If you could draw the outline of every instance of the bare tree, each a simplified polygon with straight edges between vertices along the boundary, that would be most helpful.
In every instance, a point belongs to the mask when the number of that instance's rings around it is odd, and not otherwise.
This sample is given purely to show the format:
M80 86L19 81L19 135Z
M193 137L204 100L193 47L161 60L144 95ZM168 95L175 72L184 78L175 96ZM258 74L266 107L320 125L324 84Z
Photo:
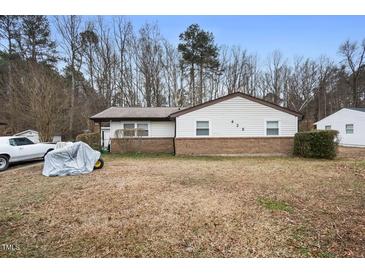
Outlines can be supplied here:
M99 39L95 31L95 30L94 26L92 22L88 22L86 28L83 32L80 33L81 41L81 45L83 53L84 54L87 68L86 69L91 87L94 91L95 85L94 81L95 77L94 73L95 69L95 56L98 43Z
M6 41L2 46L2 51L6 53L6 70L5 83L4 82L5 90L0 93L0 98L2 99L3 105L8 107L9 113L2 113L5 111L5 107L0 111L0 115L7 118L12 131L14 131L15 127L15 121L16 113L12 113L13 108L15 99L12 90L13 81L12 68L12 64L18 52L17 45L19 41L20 37L19 24L19 16L13 16L9 15L5 16L3 14L0 18L0 38Z
M97 89L100 94L105 98L106 106L104 107L109 107L114 105L114 97L117 83L116 79L117 71L117 55L114 43L114 39L112 39L110 34L111 32L110 28L104 24L102 17L98 17L97 23L97 27L96 31L99 38L99 42L97 46L97 50L95 68Z
M166 91L165 94L167 94L167 102L168 106L179 106L181 102L182 97L183 97L181 84L179 71L180 69L179 61L180 57L177 49L172 46L168 41L164 40L163 43L163 54L162 58L163 68L163 81L165 84ZM180 88L178 87L180 82Z
M162 57L163 52L162 47L162 39L158 27L155 25L145 24L139 31L139 36L136 42L136 64L141 73L141 79L144 86L139 88L142 93L147 107L156 106L161 106L164 102L164 97L162 93L163 87L162 78L161 76L163 64Z
M272 54L268 59L267 66L267 71L263 74L262 96L268 100L278 104L284 103L285 106L287 102L286 94L287 96L287 88L288 78L290 74L290 70L287 64L287 62L284 58L281 52L276 50Z
M80 36L81 16L70 15L72 16L57 16L56 19L57 24L57 28L62 38L62 43L60 44L64 52L64 59L66 62L71 78L70 104L69 119L69 132L70 136L73 136L74 122L74 117L75 113L74 111L76 88L76 75L80 70L82 62L81 57L81 41Z
M133 31L133 27L130 21L124 19L119 17L117 20L113 21L114 25L114 31L115 41L117 48L118 53L117 78L117 85L116 104L123 106L134 106L138 104L137 100L138 96L135 82L136 80L136 76L133 69L134 65L132 63L133 58L132 58L135 53L134 43L135 39Z
M255 96L259 96L260 72L258 69L258 63L257 56L248 54L246 50L243 50L239 47L234 47L230 49L230 53L228 54L226 64L223 69L226 88L228 93L237 92L241 92L249 94Z
M364 70L365 44L365 38L359 46L357 42L352 42L348 40L343 43L340 47L339 52L344 58L343 62L348 70L351 72L347 80L351 88L352 94L352 105L355 107L359 106L359 93L360 95L359 88L359 81L361 72Z
M12 83L16 98L14 105L14 109L17 113L18 126L17 130L21 130L31 126L39 131L41 141L51 141L53 135L57 132L63 131L67 122L64 118L68 108L68 102L64 100L66 92L66 86L63 79L54 71L45 66L33 62L19 63L13 67L13 76L20 80Z
M304 59L301 57L295 60L292 72L289 79L288 102L288 106L298 111L302 111L313 98L318 86L317 67L316 63L308 59Z
M332 103L328 95L332 93L335 85L337 74L337 69L332 61L327 57L321 56L317 63L317 69L318 85L316 97L316 109L314 115L314 119L317 121L327 116L328 114L328 109L330 106L329 114L333 113L331 112Z

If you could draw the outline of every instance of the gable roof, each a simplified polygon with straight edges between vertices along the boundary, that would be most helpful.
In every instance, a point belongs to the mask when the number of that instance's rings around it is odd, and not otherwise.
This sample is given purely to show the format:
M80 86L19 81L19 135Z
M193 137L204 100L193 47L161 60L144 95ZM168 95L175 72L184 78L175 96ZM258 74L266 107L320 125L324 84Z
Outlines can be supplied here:
M235 92L218 98L198 105L181 110L171 114L170 117L177 117L196 110L227 100L236 97L240 97L260 104L273 108L277 110L282 111L287 113L298 117L301 119L304 115L300 113L278 105L252 96L250 95L239 92Z
M128 120L169 120L169 115L182 109L178 107L111 107L89 118L95 121L100 121L121 120L121 119Z
M326 120L330 117L335 116L333 115L338 115L338 113L341 113L347 110L352 110L361 112L365 112L365 108L357 108L349 107L345 107L343 108L342 108L331 114L325 117L320 120L319 120L312 124L314 124L315 125Z

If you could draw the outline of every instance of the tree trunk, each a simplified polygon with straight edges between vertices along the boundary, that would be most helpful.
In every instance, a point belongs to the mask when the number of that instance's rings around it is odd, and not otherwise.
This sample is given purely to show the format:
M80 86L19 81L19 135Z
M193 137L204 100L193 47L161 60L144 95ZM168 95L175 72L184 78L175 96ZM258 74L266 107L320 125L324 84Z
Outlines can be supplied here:
M89 61L90 59L89 63L90 61L89 67L90 65L89 71L90 69L90 81L92 89L93 91L94 89L94 76L93 69L94 63L93 65L92 49L90 45L89 49L90 47L89 52Z
M353 103L353 107L358 107L358 103L357 88L357 80L356 77L353 81L352 91Z
M196 104L195 91L195 76L194 65L192 62L190 72L190 80L191 84L190 82L191 88L193 90L189 91L191 92L192 101L192 105L195 105Z
M200 73L199 71L200 75L199 75L200 77L200 88L199 93L198 104L201 104L203 101L203 65L201 62L200 67Z
M72 70L71 74L71 78L72 84L70 98L70 110L69 127L69 135L71 139L73 136L73 131L74 107L75 91L75 87L76 85L75 81L74 68L73 70L74 65L73 64L71 70Z
M12 133L15 133L16 131L16 118L15 120L16 114L14 113L13 112L15 108L15 96L12 91L12 71L11 60L9 60L8 63L7 70L8 74L7 91L7 96L9 96L10 100L10 111L11 111L9 119L10 119L10 126Z

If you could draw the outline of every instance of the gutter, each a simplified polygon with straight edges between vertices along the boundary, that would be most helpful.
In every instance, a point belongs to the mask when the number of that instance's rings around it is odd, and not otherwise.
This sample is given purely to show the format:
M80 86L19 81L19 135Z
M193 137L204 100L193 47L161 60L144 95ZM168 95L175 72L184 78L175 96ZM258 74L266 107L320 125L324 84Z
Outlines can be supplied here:
M153 117L132 117L108 118L96 118L90 117L89 119L95 122L103 122L118 121L122 120L131 121L147 121L145 120L154 121L168 121L172 120L168 117L157 117L159 118Z
M174 124L174 131L173 146L173 152L175 157L176 155L176 143L175 145L176 135L176 118L175 118L171 119L171 120L175 121Z

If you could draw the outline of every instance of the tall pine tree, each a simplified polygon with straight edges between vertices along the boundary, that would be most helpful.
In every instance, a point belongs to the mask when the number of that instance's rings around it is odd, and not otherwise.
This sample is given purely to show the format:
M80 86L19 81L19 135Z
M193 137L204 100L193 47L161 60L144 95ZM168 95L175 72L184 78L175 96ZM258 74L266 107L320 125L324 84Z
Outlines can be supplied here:
M23 54L25 58L34 62L54 66L57 61L56 46L55 42L51 38L50 25L48 20L46 16L40 15L36 16L33 15L29 16L22 16L22 20L21 24L22 28L22 36L21 45Z
M199 104L203 102L204 96L204 75L205 73L217 70L219 66L218 54L219 54L218 48L214 42L214 38L213 33L202 30L198 24L193 24L188 27L186 31L179 36L181 42L179 43L178 48L179 52L183 55L181 61L185 68L189 68L190 80L190 91L192 104ZM199 72L199 85L198 94L196 97L195 76L195 72L197 68Z
M13 81L12 71L13 69L13 64L18 57L19 49L20 30L19 29L19 16L11 15L0 15L0 38L5 40L0 52L0 66L4 66L6 73L3 79L4 90L0 90L0 100L2 103L3 107L0 111L0 117L5 117L7 120L10 128L13 130L16 128L16 120L14 116L14 104L16 99L12 89ZM7 112L4 110L6 109L10 110ZM11 115L8 114L13 112Z
M19 23L19 16L9 15L0 15L0 38L6 40L5 44L6 48L2 50L2 51L10 56L11 55L17 52L18 44L20 36Z

